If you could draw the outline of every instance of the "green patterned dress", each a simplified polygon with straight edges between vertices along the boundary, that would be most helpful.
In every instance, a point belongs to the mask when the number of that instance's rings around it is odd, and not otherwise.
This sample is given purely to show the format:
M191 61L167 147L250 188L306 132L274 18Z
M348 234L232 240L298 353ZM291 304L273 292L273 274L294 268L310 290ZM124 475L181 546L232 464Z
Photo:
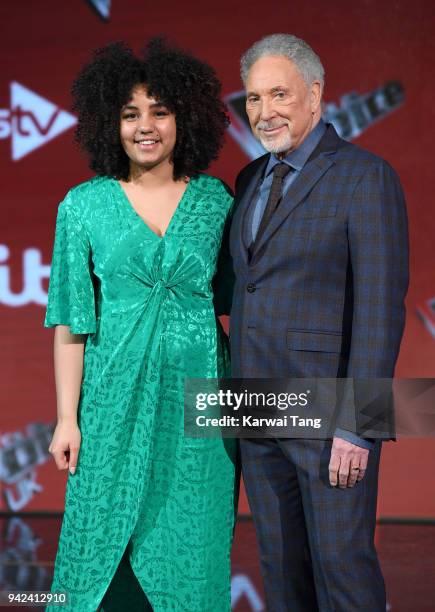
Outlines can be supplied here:
M184 377L216 377L230 374L226 338L216 318L213 302L212 282L218 267L218 255L232 200L221 181L203 174L191 179L163 238L156 235L135 211L117 180L99 176L73 188L59 206L45 326L69 325L72 333L87 334L78 420L82 438L76 475L68 475L64 513L51 592L66 592L70 602L65 606L47 606L47 610L96 612L126 550L134 574L155 611L218 612L230 611L230 551L234 522L235 461L236 447L233 440L184 438Z

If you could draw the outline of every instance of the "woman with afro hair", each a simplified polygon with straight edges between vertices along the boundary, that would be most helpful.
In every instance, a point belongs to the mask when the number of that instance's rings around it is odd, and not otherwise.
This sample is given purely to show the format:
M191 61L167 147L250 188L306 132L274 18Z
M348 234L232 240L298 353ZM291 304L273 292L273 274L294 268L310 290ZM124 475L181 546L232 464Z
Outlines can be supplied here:
M188 437L184 435L184 379L229 376L228 342L216 317L229 310L231 279L226 239L232 198L222 181L202 173L218 155L228 121L215 72L207 64L154 38L139 58L123 43L114 43L96 51L90 63L83 68L73 86L74 110L78 113L77 142L88 155L95 177L70 189L58 209L45 327L55 327L54 351L58 420L49 449L59 469L69 469L64 512L51 592L65 592L68 600L62 609L76 612L151 611L221 612L230 610L230 550L234 526L237 474L235 440Z

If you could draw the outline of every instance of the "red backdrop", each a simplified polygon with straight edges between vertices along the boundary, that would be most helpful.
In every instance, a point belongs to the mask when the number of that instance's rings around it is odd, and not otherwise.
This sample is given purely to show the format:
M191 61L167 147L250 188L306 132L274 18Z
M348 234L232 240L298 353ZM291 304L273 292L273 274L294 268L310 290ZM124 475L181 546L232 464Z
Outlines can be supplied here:
M368 95L394 80L404 89L404 102L374 121L374 111L384 105L379 96L364 108L369 110L368 124L354 140L388 160L399 173L407 196L411 239L411 284L407 301L408 317L397 373L403 377L429 377L435 374L435 279L433 274L435 221L433 202L435 155L431 146L435 126L433 64L435 53L435 9L432 0L385 0L381 3L370 0L352 4L342 1L285 4L276 0L238 3L223 0L218 4L169 0L161 4L136 0L113 0L108 21L104 21L86 0L69 1L45 0L40 2L1 2L0 7L1 36L0 115L0 169L3 212L0 239L0 314L2 323L0 437L0 476L3 509L42 510L63 508L65 473L58 473L46 450L56 412L51 358L52 332L42 328L56 209L69 187L91 176L86 163L72 144L73 117L69 114L71 81L92 49L113 40L126 39L137 51L148 36L162 33L214 65L223 83L224 97L239 91L238 57L253 41L271 32L288 31L306 39L318 52L326 68L325 102L345 110L350 104L348 94ZM384 516L435 517L435 490L427 490L427 467L433 464L434 443L430 438L385 444L380 485L380 514ZM239 169L250 160L244 147L229 133L223 154L210 171L232 184ZM241 511L248 510L243 497Z

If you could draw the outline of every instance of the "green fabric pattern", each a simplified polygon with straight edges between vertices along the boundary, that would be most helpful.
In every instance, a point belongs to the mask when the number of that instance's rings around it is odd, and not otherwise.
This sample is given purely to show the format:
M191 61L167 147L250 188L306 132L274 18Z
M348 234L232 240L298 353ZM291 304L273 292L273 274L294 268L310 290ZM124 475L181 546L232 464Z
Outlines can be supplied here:
M70 190L58 210L45 326L68 325L73 334L87 334L78 418L82 439L76 475L68 475L64 514L51 590L68 592L69 602L61 610L79 612L96 611L116 574L127 547L131 567L154 611L219 612L230 611L230 552L235 516L236 440L186 438L184 434L184 378L230 376L228 342L215 314L212 285L216 285L217 262L225 224L230 214L232 198L221 181L203 173L191 179L163 238L156 235L136 213L118 181L108 177L96 177ZM46 610L60 610L51 604Z

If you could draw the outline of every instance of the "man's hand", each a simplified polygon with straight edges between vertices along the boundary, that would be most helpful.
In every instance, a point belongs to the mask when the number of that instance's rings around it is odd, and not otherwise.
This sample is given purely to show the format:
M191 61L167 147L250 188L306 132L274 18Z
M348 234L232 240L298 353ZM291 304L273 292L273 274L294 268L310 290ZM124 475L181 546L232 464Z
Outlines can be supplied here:
M369 454L369 450L365 449L338 437L334 437L331 452L331 456L329 466L329 477L331 486L338 486L343 489L347 487L353 487L357 481L362 480L365 474Z

